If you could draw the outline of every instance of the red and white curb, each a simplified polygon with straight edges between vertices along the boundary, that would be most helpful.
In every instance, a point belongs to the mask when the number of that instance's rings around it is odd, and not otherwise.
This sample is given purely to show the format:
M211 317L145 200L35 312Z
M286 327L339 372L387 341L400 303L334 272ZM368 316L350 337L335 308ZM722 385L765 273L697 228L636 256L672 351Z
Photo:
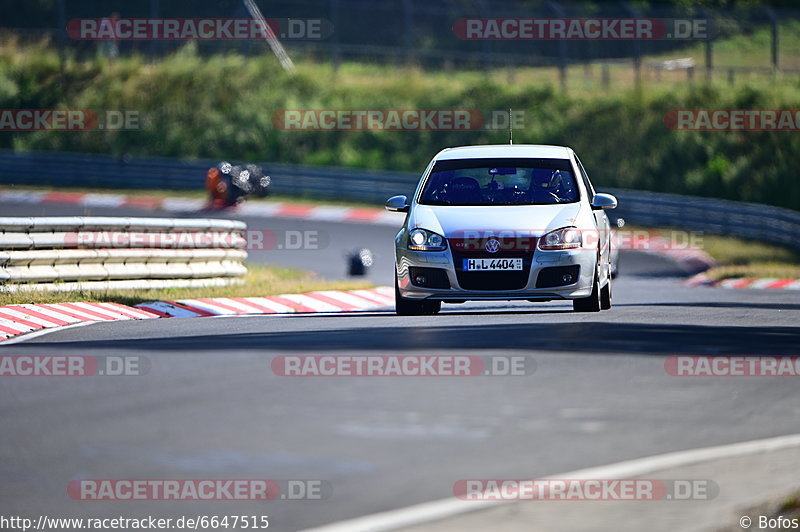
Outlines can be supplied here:
M43 304L27 304L0 306L0 342L13 337L40 330L93 322L174 317L199 317L206 316L284 314L297 313L335 313L390 309L394 307L394 290L388 286L379 288L344 291L320 291L301 294L287 294L265 297L204 298L142 303L133 307L115 303L94 303L82 302Z
M45 204L49 203L68 204L89 207L102 207L119 208L126 207L171 212L202 211L208 206L204 199L194 198L166 197L101 193L56 192L0 190L0 201L30 204ZM338 222L364 223L395 226L399 227L403 221L403 216L377 208L298 204L280 202L253 201L245 203L234 210L237 214L264 217L271 217Z
M687 280L685 283L690 286L708 286L732 289L742 289L746 288L750 289L793 290L800 290L800 279L760 278L731 278L719 280L713 280L709 278L704 274L698 274Z
M286 294L264 297L236 297L204 298L151 302L139 304L135 308L163 317L188 317L234 315L251 315L305 313L325 313L354 312L394 308L394 290L388 286L379 288L344 291L320 291L301 294Z
M16 336L40 330L65 326L81 323L139 319L147 319L158 318L158 314L116 303L100 303L74 302L72 303L37 304L27 304L0 306L0 342Z

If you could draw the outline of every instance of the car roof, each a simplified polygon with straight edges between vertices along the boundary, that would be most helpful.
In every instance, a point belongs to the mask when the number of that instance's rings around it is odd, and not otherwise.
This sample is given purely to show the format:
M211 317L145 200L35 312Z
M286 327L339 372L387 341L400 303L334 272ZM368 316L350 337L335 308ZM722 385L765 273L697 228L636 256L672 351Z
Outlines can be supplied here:
M571 148L563 146L523 144L500 144L496 145L482 145L447 148L441 151L435 156L435 160L444 160L478 158L536 158L569 159L572 153Z

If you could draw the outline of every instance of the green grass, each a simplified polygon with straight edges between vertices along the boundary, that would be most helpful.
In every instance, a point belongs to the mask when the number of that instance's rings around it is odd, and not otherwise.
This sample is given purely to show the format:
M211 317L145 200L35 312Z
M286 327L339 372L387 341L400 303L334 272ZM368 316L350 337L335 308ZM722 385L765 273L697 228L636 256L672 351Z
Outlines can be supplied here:
M640 90L633 89L631 69L615 68L610 90L602 87L598 66L577 65L570 69L568 92L560 89L555 68L531 68L451 71L348 62L335 72L330 64L298 59L297 75L284 74L271 54L199 56L191 42L175 54L153 61L137 55L110 61L68 59L62 74L56 50L46 44L22 46L7 38L0 46L0 108L132 109L142 112L142 130L116 131L9 133L0 136L0 147L172 157L270 161L316 165L335 165L420 172L432 155L446 146L508 142L506 130L430 131L281 131L272 124L272 114L285 108L383 109L392 108L505 110L510 107L525 113L525 125L514 132L516 143L567 144L577 149L598 188L611 186L725 198L800 208L800 182L797 178L796 153L800 152L800 136L793 132L710 132L672 131L664 125L665 112L681 108L796 108L800 97L800 78L794 74L741 79L729 87L723 73L707 85L698 73L694 84L688 84L680 74L665 74L660 81L647 75ZM717 41L718 65L741 56L744 63L769 64L763 28L748 36ZM788 64L800 55L800 27L791 24L780 33ZM701 45L695 43L669 57L700 56Z
M713 235L704 235L702 249L715 259L717 266L705 272L708 277L714 280L751 277L756 278L800 278L800 251L775 245L729 237Z
M703 235L703 249L713 257L714 257L718 264L728 266L751 266L755 264L778 264L795 265L800 264L800 251L775 245L729 237L713 235Z
M95 302L115 302L128 305L149 301L187 299L205 297L257 297L291 293L300 293L321 290L346 290L372 287L368 281L330 281L319 278L310 273L292 269L249 264L247 273L242 284L220 287L160 289L136 291L126 290L93 291L87 292L44 292L0 293L0 305L21 304L33 304L80 301Z
M703 273L713 280L750 277L765 278L800 278L800 250L761 242L720 235L703 234L696 237L697 248L709 254L716 261L716 266ZM675 228L651 228L647 230L669 240ZM636 231L644 228L627 224L624 230ZM683 242L682 237L677 237L679 242Z
M710 269L703 273L709 278L713 280L719 280L733 278L777 278L800 279L800 265L781 263L766 262L762 263L754 263L744 266L719 266Z

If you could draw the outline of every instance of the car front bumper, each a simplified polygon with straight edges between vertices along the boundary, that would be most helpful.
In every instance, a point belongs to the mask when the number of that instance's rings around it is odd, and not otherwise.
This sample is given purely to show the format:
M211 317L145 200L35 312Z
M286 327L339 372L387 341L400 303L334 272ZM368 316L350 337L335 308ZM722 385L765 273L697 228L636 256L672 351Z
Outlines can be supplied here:
M585 249L554 251L535 250L526 262L526 279L519 287L511 289L475 289L475 280L481 274L492 273L497 280L501 274L491 272L471 272L472 280L470 288L461 287L465 276L455 265L453 252L449 249L439 252L423 252L409 250L401 246L396 246L396 265L398 286L401 296L408 299L423 300L421 299L448 301L479 300L536 300L573 299L587 297L591 294L597 257L596 251ZM550 268L561 268L578 266L577 280L571 283L558 286L537 287L537 281L544 270ZM435 288L416 285L411 278L410 268L432 268L445 271L450 288ZM486 253L482 258L497 258ZM514 255L509 253L508 259Z

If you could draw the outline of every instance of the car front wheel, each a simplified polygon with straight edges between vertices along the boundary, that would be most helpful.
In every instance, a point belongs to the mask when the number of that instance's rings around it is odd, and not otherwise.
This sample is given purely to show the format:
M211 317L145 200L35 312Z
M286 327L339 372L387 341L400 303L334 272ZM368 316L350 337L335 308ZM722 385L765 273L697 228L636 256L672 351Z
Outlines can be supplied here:
M612 306L612 279L610 275L607 282L607 284L600 290L601 302L601 310L609 310Z
M424 315L429 315L438 313L441 309L441 301L416 301L401 297L397 280L395 281L395 302L396 314L401 316Z
M602 309L601 290L599 286L599 273L596 267L594 277L593 288L590 296L583 298L573 300L573 310L577 312L598 312ZM610 291L610 284L606 286Z

